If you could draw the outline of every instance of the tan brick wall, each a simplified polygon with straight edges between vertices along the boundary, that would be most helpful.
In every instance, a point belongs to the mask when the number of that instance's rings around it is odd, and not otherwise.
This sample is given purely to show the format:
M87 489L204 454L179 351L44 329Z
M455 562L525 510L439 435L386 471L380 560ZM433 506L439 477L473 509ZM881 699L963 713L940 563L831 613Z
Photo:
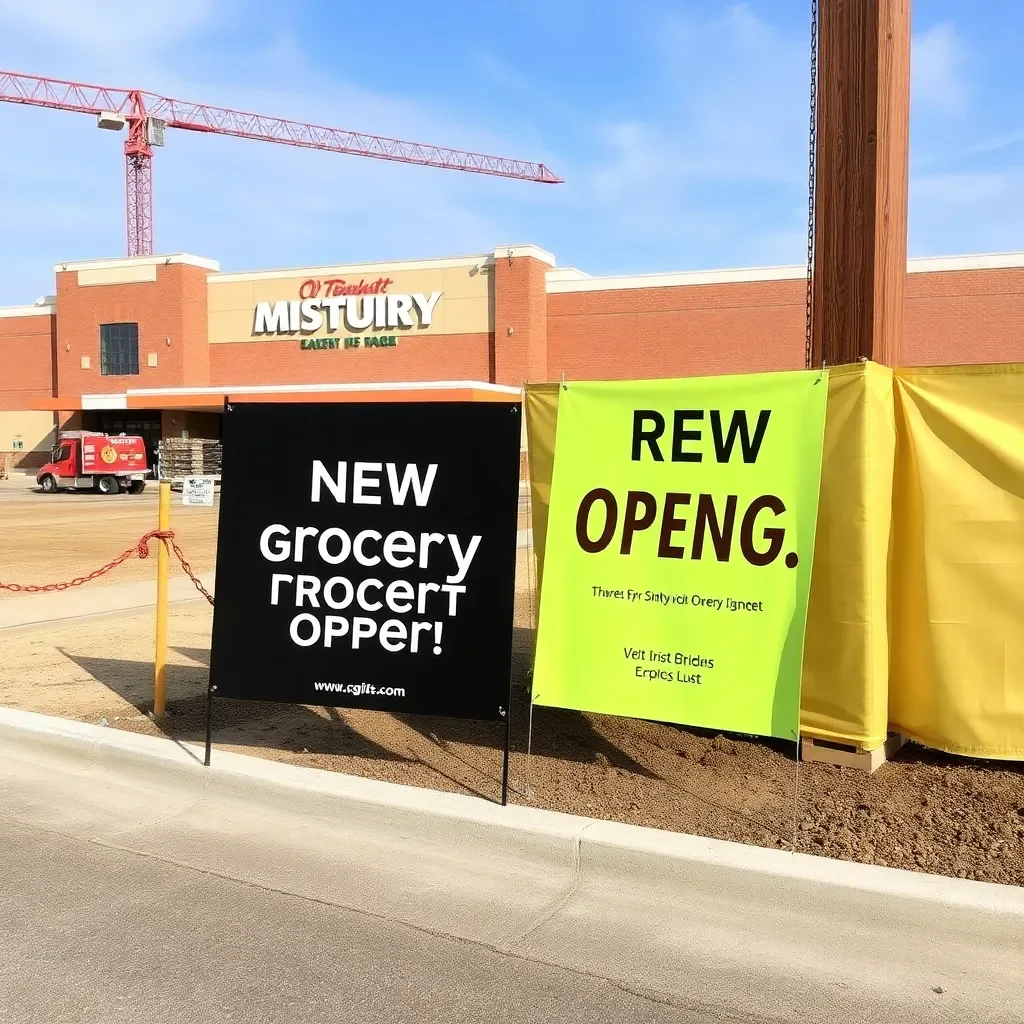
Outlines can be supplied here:
M688 376L788 369L804 366L805 283L800 280L555 293L547 296L547 379L559 379L563 372L570 379L616 379Z
M27 410L0 410L0 467L6 464L9 469L19 465L24 468L37 467L48 461L51 448L54 441L55 417L53 413ZM17 449L16 442L21 445Z
M546 379L548 368L549 305L545 290L545 274L550 269L549 265L535 258L522 256L509 258L500 255L500 249L494 261L495 317L493 382L519 387L524 381L540 381Z
M157 281L126 284L79 286L77 271L57 273L57 372L59 396L122 391L126 388L200 386L209 385L209 349L206 326L206 278L208 270L185 264L161 264L156 267ZM136 322L139 326L139 375L103 376L100 371L100 324L115 322ZM157 367L148 366L150 353L156 354ZM82 356L89 356L90 368L81 368Z
M392 348L302 350L298 339L209 345L210 383L214 386L404 381L459 380L490 380L490 334L460 334L419 337L399 335L397 346Z
M53 396L53 360L55 317L51 315L31 315L14 317L0 317L0 410L25 410L30 408L33 399Z

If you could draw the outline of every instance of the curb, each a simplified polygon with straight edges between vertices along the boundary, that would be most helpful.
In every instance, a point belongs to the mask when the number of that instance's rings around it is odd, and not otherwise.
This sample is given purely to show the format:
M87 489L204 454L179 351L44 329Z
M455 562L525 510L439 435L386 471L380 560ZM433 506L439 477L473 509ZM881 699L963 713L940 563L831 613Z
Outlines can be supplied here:
M150 775L194 789L278 804L295 811L332 817L380 831L407 835L414 828L422 839L472 847L475 856L492 854L505 858L513 851L570 870L577 884L615 878L630 886L645 885L671 890L674 880L709 873L745 887L776 883L819 887L823 897L848 898L858 892L1024 919L1024 888L927 874L770 849L514 805L505 808L474 797L410 787L214 749L211 769L202 768L202 746L13 709L0 708L0 745L28 757L47 754L83 766L94 764L130 769L134 775Z

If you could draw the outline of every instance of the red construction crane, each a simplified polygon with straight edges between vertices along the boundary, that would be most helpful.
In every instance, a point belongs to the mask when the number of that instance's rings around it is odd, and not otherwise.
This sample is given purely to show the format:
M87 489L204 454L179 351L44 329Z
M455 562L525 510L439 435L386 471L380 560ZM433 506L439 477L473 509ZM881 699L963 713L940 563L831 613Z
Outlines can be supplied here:
M199 131L419 165L547 183L562 182L545 164L410 142L171 99L143 91L97 86L0 70L0 101L96 115L99 127L114 130L129 129L124 148L126 159L127 248L129 256L153 254L152 147L163 145L165 128Z

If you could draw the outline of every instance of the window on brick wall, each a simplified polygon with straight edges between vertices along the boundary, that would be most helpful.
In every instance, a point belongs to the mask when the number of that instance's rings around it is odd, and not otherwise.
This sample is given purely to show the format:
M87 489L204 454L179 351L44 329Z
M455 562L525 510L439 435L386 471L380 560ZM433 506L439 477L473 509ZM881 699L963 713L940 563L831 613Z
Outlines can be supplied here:
M139 365L138 323L112 323L100 325L100 353L101 375L139 375Z

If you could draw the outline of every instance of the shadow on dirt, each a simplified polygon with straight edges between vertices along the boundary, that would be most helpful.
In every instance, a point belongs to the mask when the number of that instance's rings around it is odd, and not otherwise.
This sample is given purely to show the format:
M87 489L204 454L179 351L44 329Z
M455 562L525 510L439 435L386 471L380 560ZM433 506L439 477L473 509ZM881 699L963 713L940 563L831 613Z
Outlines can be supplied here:
M505 723L410 715L386 715L429 743L424 754L392 750L353 726L351 719L374 713L261 702L215 699L213 713L214 744L249 746L308 754L339 755L384 762L419 762L460 786L475 792L473 778L489 791L500 782ZM512 751L526 753L528 742L533 755L588 764L607 764L648 779L657 775L601 736L583 713L544 707L534 708L531 736L528 691L534 636L532 629L514 630L511 738ZM203 743L205 734L206 691L210 649L177 645L170 650L196 664L190 665L170 664L167 668L167 715L153 724L165 735L178 741ZM80 655L64 649L62 653L99 682L147 715L152 709L153 666L151 662ZM469 772L463 780L452 778L444 766L450 757ZM466 747L495 752L478 760Z

